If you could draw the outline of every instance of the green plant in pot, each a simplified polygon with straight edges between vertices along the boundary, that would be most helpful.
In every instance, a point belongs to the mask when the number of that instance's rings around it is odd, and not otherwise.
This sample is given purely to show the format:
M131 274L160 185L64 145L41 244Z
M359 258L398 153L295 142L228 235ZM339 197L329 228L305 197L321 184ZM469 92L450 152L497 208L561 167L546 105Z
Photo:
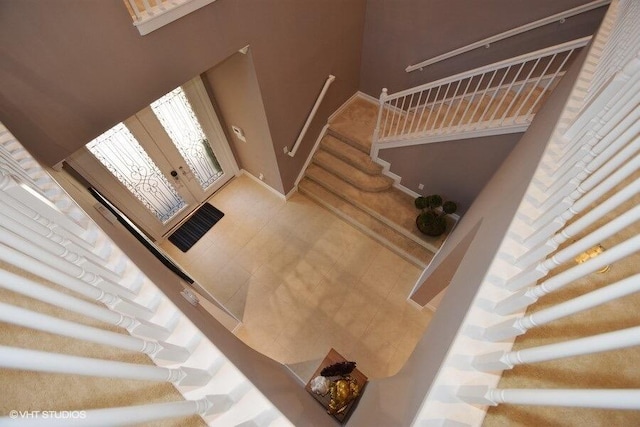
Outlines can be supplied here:
M436 237L442 235L446 230L446 215L455 213L457 209L456 203L451 201L444 201L440 195L432 195L428 196L420 196L416 198L414 202L417 209L421 210L421 213L417 216L416 221L417 228L423 233L427 235Z

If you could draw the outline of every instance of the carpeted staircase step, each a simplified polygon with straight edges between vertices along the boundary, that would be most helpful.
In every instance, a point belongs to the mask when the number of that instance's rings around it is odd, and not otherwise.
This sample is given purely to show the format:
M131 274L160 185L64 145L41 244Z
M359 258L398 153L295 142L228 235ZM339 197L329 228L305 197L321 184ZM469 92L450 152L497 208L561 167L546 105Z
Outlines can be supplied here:
M371 141L367 146L367 143L347 134L344 133L331 127L331 123L327 131L327 134L333 136L354 148L360 151L365 154L369 153L371 146Z
M299 191L326 208L344 220L379 242L408 261L421 268L425 268L433 257L433 253L379 219L362 210L353 204L330 191L323 186L306 176L299 184Z
M398 232L434 253L440 248L446 236L430 237L419 232L415 224L415 219L418 213L414 206L412 197L393 187L383 191L374 193L362 191L349 184L316 164L310 164L306 172L306 177L314 181L339 197L391 227Z
M370 152L373 132L376 124L378 112L378 104L362 98L356 97L335 117L329 123L329 134L338 135L338 138L367 154Z
M357 188L364 191L373 192L379 192L391 188L394 180L382 174L375 175L371 175L362 171L351 164L346 162L327 151L320 149L314 155L312 160L314 164L318 165Z
M381 165L372 161L371 157L360 150L357 149L338 138L327 133L323 138L320 144L321 149L328 152L360 170L361 171L369 175L377 175L381 174L383 169Z

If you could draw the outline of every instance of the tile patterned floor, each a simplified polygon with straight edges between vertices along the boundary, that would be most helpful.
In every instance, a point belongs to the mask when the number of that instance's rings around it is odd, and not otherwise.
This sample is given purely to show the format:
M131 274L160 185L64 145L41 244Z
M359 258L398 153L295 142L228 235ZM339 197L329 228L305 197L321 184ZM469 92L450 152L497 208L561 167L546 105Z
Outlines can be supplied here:
M421 271L302 195L297 193L286 202L245 175L233 180L211 198L210 202L226 214L186 255L167 241L161 246L212 295L244 323L235 331L238 337L257 350L281 362L297 367L296 372L306 381L332 346L348 359L356 361L360 370L371 378L387 377L397 372L409 356L433 315L427 308L421 310L405 300Z

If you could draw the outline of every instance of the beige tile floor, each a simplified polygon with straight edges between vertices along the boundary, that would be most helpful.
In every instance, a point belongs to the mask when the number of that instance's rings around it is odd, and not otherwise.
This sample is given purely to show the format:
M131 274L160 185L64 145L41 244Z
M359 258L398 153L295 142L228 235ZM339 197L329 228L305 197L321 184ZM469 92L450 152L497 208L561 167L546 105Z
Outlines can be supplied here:
M276 360L294 366L303 380L307 380L332 346L349 360L356 361L359 369L370 378L387 377L397 372L409 356L433 315L427 308L421 310L405 300L421 271L301 194L296 194L286 202L245 175L234 179L210 199L211 203L226 214L188 253L183 253L168 242L162 244L163 249L224 306L242 320L242 325L236 329L236 335L250 346Z

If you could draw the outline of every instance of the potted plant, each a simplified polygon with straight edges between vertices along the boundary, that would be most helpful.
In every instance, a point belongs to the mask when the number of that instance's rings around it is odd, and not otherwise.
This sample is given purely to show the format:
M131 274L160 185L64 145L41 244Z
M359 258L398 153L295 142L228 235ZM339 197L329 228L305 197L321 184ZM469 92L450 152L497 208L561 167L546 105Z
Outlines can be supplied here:
M457 209L456 203L451 201L444 202L440 195L432 195L428 196L420 196L415 199L415 207L421 211L416 220L417 228L424 234L435 237L442 235L446 230L446 215L455 213Z

